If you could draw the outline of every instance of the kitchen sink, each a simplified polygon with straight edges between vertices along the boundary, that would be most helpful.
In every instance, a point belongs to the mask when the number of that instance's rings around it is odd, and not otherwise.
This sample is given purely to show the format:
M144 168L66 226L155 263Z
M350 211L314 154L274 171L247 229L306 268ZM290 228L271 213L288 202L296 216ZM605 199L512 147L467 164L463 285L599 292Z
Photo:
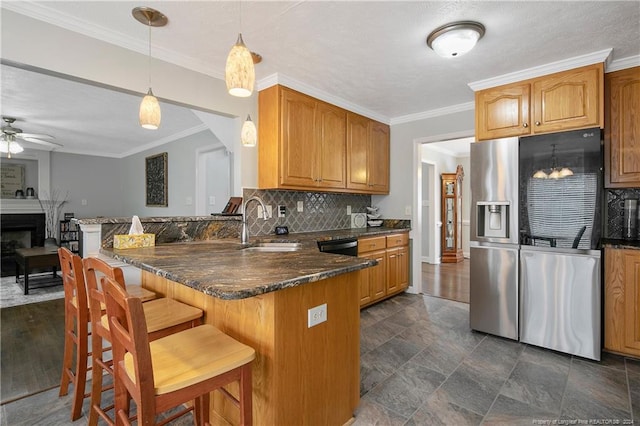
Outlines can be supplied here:
M290 252L299 250L303 246L299 243L293 242L261 242L263 243L258 243L245 248L242 250L248 251L271 252Z

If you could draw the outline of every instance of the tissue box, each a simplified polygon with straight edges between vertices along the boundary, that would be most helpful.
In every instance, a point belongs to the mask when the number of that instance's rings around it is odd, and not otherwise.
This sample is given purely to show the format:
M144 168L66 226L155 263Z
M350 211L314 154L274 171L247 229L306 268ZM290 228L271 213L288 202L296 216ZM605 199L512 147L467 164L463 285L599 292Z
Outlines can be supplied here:
M118 249L139 248L155 246L155 234L139 234L135 235L114 235L113 245L114 249Z

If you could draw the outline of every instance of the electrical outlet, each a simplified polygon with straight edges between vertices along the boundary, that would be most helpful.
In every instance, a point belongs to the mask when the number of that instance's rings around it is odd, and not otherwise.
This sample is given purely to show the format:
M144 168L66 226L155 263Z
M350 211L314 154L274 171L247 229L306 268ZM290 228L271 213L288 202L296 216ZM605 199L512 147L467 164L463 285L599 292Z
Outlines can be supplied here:
M258 205L257 208L257 218L260 219L264 219L264 217L263 210L261 205ZM272 206L270 205L266 205L267 219L273 218L272 217Z
M405 208L405 215L406 215L410 216L411 214L411 205L406 205Z
M308 329L323 322L327 321L327 303L320 305L313 308L308 309Z
M284 218L286 214L286 206L282 205L279 205L278 208L278 218Z
M81 205L83 206L86 206L88 204L86 199L82 199L81 201Z
M346 214L349 215L351 215L352 212L351 207L350 205L347 205L347 209L345 210L347 210Z
M303 201L297 201L297 212L303 212L304 210L304 205Z
M215 196L210 196L209 199L209 205L215 205Z
M186 205L191 205L193 204L193 200L192 197L186 197L185 201Z

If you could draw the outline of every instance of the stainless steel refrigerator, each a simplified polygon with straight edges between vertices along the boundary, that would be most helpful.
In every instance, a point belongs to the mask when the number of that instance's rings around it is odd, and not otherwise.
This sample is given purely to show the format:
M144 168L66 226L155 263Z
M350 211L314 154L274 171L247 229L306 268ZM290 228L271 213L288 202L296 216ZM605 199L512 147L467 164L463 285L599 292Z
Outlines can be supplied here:
M471 176L470 281L470 325L472 329L512 339L518 340L519 296L519 247L518 212L518 138L498 139L471 144L470 172Z

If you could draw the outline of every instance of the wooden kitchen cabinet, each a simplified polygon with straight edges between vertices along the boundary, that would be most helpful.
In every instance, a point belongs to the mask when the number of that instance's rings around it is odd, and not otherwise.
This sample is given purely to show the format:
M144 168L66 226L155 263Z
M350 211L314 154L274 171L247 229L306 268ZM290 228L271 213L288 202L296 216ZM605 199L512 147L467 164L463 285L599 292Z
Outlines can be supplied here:
M347 113L347 188L359 192L378 194L389 194L390 135L389 126L369 119L354 113Z
M605 146L605 186L612 188L640 187L640 66L605 74L605 132L604 136Z
M363 307L373 303L385 297L387 285L386 238L383 236L375 236L377 237L362 238L358 240L358 257L361 257L378 261L376 266L361 270L360 295L360 306Z
M605 282L604 305L604 345L605 349L622 354L640 357L640 250L605 248Z
M305 189L334 188L345 189L346 143L346 112L342 109L281 86L274 86L259 93L259 188Z
M476 139L483 140L515 136L523 136L592 127L604 127L604 65L600 63L507 85L477 91L475 95L476 105Z
M409 260L408 251L409 242L408 233L400 233L386 236L387 256L387 286L386 290L387 296L391 296L407 289L409 284Z
M389 126L349 112L343 109L280 85L276 85L259 92L258 185L260 189L282 189L379 194L386 194L389 190L389 147L390 139Z
M408 232L389 235L363 238L358 239L358 256L378 260L378 265L361 271L363 277L360 286L360 306L363 307L392 296L407 289L409 282L409 245Z

